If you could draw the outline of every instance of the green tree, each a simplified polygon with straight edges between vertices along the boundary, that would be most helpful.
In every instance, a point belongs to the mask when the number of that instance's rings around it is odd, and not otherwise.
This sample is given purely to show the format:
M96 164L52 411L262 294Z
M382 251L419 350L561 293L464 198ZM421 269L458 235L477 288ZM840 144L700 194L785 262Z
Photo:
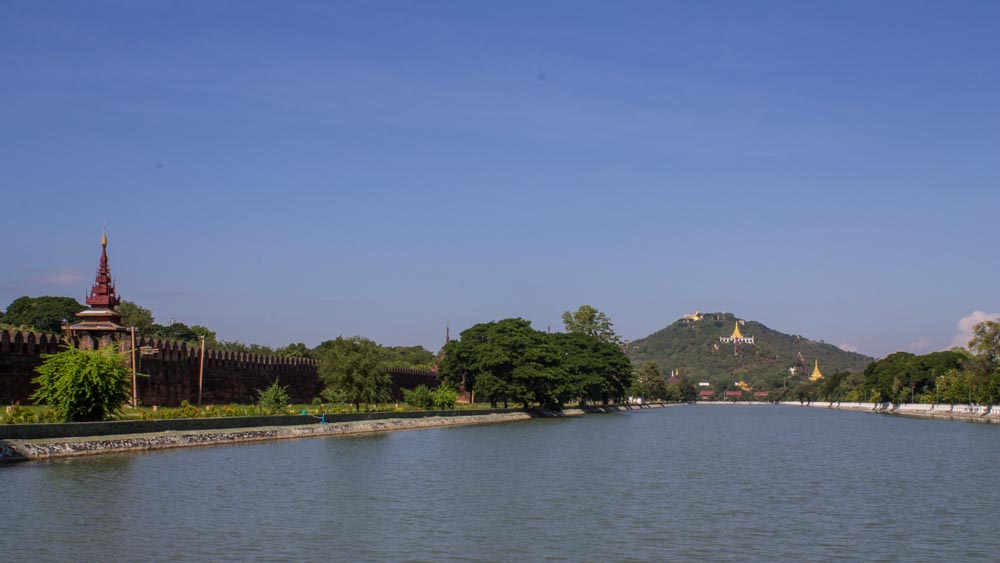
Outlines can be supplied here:
M311 358L315 357L312 350L308 348L305 344L300 342L301 343L291 343L284 347L276 349L274 353L278 356L292 357Z
M44 361L36 370L39 375L32 381L40 387L30 398L37 404L46 404L52 406L61 421L99 421L118 411L130 397L130 376L123 357L112 347L96 350L80 350L71 346L57 354L43 355Z
M502 380L489 372L478 374L472 389L481 397L485 398L490 401L491 407L496 408L500 400L503 399L505 409L507 406L507 384Z
M482 396L487 396L494 405L500 398L528 405L537 402L553 408L570 390L562 385L566 377L556 373L560 365L560 357L555 347L545 341L545 334L531 328L530 322L518 317L477 324L462 332L459 340L453 340L446 345L439 375L441 382L470 387ZM485 378L484 384L479 383L480 378Z
M973 329L973 336L969 343L969 349L973 355L971 368L969 372L969 384L971 388L973 399L980 404L1000 404L1000 320L992 320L979 323Z
M636 390L641 398L648 399L662 399L666 398L667 392L667 384L658 364L654 361L645 361L637 373Z
M618 345L624 344L622 340L614 331L612 323L606 314L589 305L581 305L576 312L565 311L562 315L562 320L567 332L584 334L594 337L600 341Z
M623 399L632 382L632 366L620 347L614 344L600 341L593 337L580 333L556 333L549 336L558 348L562 357L563 366L568 377L572 379L577 391L577 397L582 403L591 402L606 402Z
M2 320L5 324L14 326L25 325L41 332L60 333L64 321L74 322L76 314L86 308L73 298L65 297L45 296L34 298L24 296L15 300L8 306Z
M204 337L206 347L214 348L217 345L216 332L209 329L201 325L193 325L190 327L190 331L194 336L194 340L188 341L189 342L200 345L201 338Z
M116 311L122 315L121 322L124 326L135 327L136 331L140 335L147 336L151 335L153 326L155 321L152 311L130 301L122 300L120 304L116 307Z
M396 367L429 370L433 367L436 362L436 356L431 352L420 346L398 346L385 348L387 358L387 362L390 367Z
M386 369L385 354L383 347L373 341L359 336L346 338L341 336L329 343L320 359L319 370L320 376L326 387L324 394L327 398L343 397L359 411L362 404L376 404L390 400L391 378Z

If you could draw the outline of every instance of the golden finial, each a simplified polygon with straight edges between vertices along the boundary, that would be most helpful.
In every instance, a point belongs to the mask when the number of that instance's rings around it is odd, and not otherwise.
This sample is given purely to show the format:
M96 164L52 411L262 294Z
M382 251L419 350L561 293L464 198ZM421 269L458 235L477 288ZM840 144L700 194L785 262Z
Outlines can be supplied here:
M102 235L102 237L101 242L102 246L107 246L108 242L106 231L104 231Z
M731 337L731 338L735 339L739 339L743 338L741 333L739 329L739 322L737 321L735 325L734 331Z

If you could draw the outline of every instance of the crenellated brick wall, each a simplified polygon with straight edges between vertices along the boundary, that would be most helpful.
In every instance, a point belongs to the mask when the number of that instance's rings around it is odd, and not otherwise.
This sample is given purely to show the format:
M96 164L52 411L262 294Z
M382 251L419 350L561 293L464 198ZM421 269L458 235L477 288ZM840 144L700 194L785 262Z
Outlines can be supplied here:
M323 387L318 375L317 361L312 359L206 350L202 391L202 403L255 402L258 390L268 387L277 380L281 386L288 386L288 392L294 402L309 402L320 394ZM193 404L197 402L200 348L181 343L156 339L141 338L136 341L137 370L141 375L137 380L137 393L142 405L175 406L186 400ZM0 403L8 404L19 401L27 405L35 387L30 381L36 376L35 369L42 361L41 355L58 351L62 338L58 335L12 331L0 331ZM430 371L406 369L392 369L394 399L401 399L401 389L410 389L420 384L437 386L436 376ZM82 348L95 348L108 344L83 336L75 339L74 344ZM148 356L137 352L143 349L154 352ZM124 339L125 347L129 348L131 341Z

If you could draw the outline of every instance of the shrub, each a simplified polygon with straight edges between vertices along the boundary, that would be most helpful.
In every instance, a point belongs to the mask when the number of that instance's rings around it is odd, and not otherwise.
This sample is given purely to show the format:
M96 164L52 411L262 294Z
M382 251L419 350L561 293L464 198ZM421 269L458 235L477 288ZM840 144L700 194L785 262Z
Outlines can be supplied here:
M10 411L5 411L0 422L7 424L32 423L37 422L35 413L30 408L24 407L18 404L16 404L9 407Z
M287 392L287 386L280 386L277 379L276 379L273 385L265 390L258 390L259 397L258 406L263 413L268 414L276 414L283 411L289 405L289 396Z
M433 405L439 410L450 410L455 408L458 394L457 391L447 386L441 386L433 392Z
M58 353L43 356L45 362L35 370L40 374L32 381L40 387L30 398L38 404L52 405L59 421L100 421L119 411L121 407L130 397L130 377L123 358L113 347L99 350L80 350L71 346Z
M412 390L403 389L404 402L416 408L425 409L430 409L434 407L435 403L434 395L426 385L420 384Z

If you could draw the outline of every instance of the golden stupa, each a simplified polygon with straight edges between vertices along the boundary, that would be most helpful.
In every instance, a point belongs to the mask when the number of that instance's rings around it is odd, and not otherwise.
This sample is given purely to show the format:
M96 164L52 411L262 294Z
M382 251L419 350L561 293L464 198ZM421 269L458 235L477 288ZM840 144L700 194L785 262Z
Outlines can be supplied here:
M817 381L823 379L823 376L818 366L818 360L817 358L814 369L810 377L810 381Z

